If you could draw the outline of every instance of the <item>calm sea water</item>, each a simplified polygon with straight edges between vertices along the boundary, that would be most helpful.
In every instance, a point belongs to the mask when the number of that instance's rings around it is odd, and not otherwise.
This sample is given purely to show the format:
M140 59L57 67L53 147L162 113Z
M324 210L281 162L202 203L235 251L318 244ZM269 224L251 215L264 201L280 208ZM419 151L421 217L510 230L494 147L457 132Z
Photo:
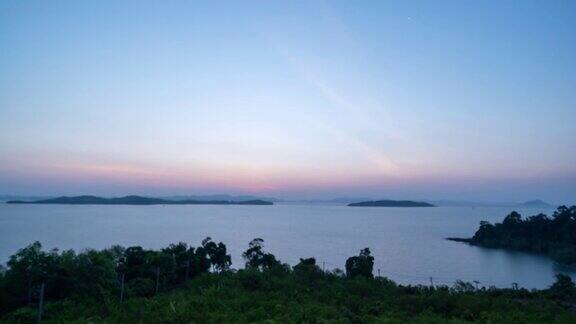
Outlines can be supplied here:
M233 268L243 267L242 253L251 239L258 237L265 239L265 248L284 262L295 265L301 257L315 257L326 269L343 268L347 257L358 254L360 248L369 247L375 257L375 271L400 283L429 283L431 276L435 284L452 284L455 280L480 281L480 285L508 287L514 282L526 288L543 288L549 286L558 272L567 273L576 279L576 269L560 266L546 257L525 253L481 248L444 240L445 237L471 237L482 220L501 221L511 208L436 207L432 208L356 208L341 206L280 205L268 206L83 206L61 205L16 205L0 204L0 260L3 264L17 250L37 240L46 248L74 249L103 248L116 244L127 246L140 245L146 248L158 248L181 241L197 246L206 235L226 244L233 258ZM542 212L550 214L552 210L526 209L518 210L524 217Z

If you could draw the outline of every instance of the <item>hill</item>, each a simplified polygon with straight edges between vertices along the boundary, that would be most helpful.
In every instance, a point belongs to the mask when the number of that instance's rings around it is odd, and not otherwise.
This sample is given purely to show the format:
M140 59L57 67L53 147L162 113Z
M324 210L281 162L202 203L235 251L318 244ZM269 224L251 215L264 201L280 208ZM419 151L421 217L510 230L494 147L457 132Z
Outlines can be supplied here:
M171 200L156 198L138 196L134 195L116 198L105 198L101 197L84 195L85 196L67 197L60 197L56 198L32 201L26 201L16 200L8 201L9 204L56 204L79 205L273 205L273 203L268 201L260 200L231 201L227 200Z
M367 201L355 203L351 203L346 206L354 207L435 207L435 205L429 203L405 200L379 200L375 201Z
M541 200L537 199L535 200L526 201L518 206L524 207L539 208L544 208L553 206Z

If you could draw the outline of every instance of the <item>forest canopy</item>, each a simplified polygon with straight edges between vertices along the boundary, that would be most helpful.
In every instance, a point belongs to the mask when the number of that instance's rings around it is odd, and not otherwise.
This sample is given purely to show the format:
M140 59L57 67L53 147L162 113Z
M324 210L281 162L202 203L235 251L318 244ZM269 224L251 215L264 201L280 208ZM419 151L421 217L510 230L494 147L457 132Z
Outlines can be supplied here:
M549 289L538 291L515 288L478 287L467 282L456 281L452 287L441 285L421 286L401 286L384 277L374 275L374 258L368 248L361 249L358 255L349 257L345 264L345 270L325 270L319 267L313 257L301 258L299 263L292 267L282 262L264 248L264 240L257 238L251 241L243 254L245 268L237 270L231 268L231 257L224 242L215 243L209 236L196 248L183 243L173 244L159 250L149 250L136 245L128 248L117 246L102 250L86 250L78 253L72 250L43 250L40 243L36 242L20 250L10 258L6 267L0 271L0 321L10 323L32 322L43 315L47 321L62 322L248 322L268 320L279 322L309 322L342 321L350 322L409 321L413 322L476 321L505 322L510 320L528 322L575 321L576 315L566 310L576 305L576 289L570 277L559 274L556 281Z
M541 213L524 219L518 212L514 211L505 217L501 223L492 224L486 221L482 221L479 228L471 239L463 240L475 245L493 248L503 248L533 252L549 255L557 261L566 264L576 264L576 206L567 207L560 205L551 217Z

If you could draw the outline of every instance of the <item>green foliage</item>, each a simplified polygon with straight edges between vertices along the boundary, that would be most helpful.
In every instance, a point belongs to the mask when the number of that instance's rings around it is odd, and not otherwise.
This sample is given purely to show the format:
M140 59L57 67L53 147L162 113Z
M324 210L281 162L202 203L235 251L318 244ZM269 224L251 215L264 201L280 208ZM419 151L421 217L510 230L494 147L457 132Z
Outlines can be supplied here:
M262 277L257 270L251 268L244 271L241 271L238 273L238 277L243 288L249 291L255 291L260 289L264 286L264 281Z
M469 322L511 323L576 322L576 314L565 310L575 305L575 286L569 277L561 275L548 291L530 291L522 289L476 289L471 283L458 282L452 287L400 286L385 278L372 278L373 260L368 249L363 249L358 256L349 258L346 265L347 275L340 271L321 271L314 258L301 259L293 269L277 260L272 254L263 251L262 240L253 240L244 254L248 266L241 270L227 270L226 249L206 238L200 247L192 248L183 243L173 244L159 251L147 250L140 247L119 248L115 247L101 251L88 250L77 254L72 251L42 251L40 243L35 243L14 255L5 270L0 271L0 295L3 315L0 322L11 323L33 322L36 317L36 305L26 302L28 279L41 280L50 288L45 309L44 320L57 323L115 322L170 323L207 322L229 323L258 322L278 323L311 322L357 323L372 322L454 323ZM123 274L125 279L125 302L119 303L117 278ZM156 295L156 270L160 269L160 293ZM202 266L192 272L188 265ZM210 265L218 272L208 272Z
M554 298L565 300L576 299L576 287L574 283L570 277L566 275L562 274L556 274L556 282L550 287L549 292Z
M435 289L421 286L398 286L385 279L371 279L360 276L352 278L335 276L329 273L324 273L314 281L314 288L301 281L295 271L281 274L253 269L235 272L206 273L196 277L181 288L149 298L131 298L121 305L117 301L97 303L87 299L74 299L47 304L45 317L48 322L99 322L116 323L120 322L167 323L207 322L230 323L258 322L281 323L309 322L360 323L388 322L393 323L458 323L471 322L510 323L575 322L576 315L537 294L526 292L519 295L513 290L498 290L497 295L487 291L473 291L463 292L450 288ZM5 323L27 322L34 319L35 313L32 308L22 308L2 318ZM246 282L258 282L255 287Z
M351 257L347 259L345 267L347 276L352 277L359 276L363 276L367 278L373 278L373 273L374 257L371 256L369 248L363 248L358 256Z
M153 295L155 291L155 281L151 279L147 278L135 278L127 283L126 286L127 296L132 297L148 297Z
M248 268L263 270L269 270L281 266L281 262L277 260L273 254L264 252L263 247L264 240L260 238L255 238L249 243L249 247L243 254L243 256L246 261L245 267Z
M9 259L6 269L0 272L0 315L20 307L37 302L38 288L41 283L45 284L45 300L52 301L69 298L89 299L99 301L118 296L120 287L119 278L125 278L126 296L152 296L155 291L157 278L159 287L173 287L191 278L207 272L211 266L220 271L228 269L231 263L230 255L226 254L226 246L222 243L215 244L209 238L203 241L203 246L196 248L188 247L185 243L173 244L159 251L146 250L139 246L124 248L116 246L101 251L87 250L77 254L73 251L43 251L40 243L36 242L20 250Z
M542 213L523 220L518 212L513 212L504 218L503 223L498 223L493 225L488 222L483 221L471 241L472 244L488 247L499 248L506 248L541 253L549 255L559 262L567 264L576 264L576 206L569 207L561 206L554 212L552 219Z
M206 252L209 257L211 263L214 268L219 271L223 271L228 270L231 264L231 256L227 252L226 246L221 242L217 244L209 237L208 237L202 241L202 246Z

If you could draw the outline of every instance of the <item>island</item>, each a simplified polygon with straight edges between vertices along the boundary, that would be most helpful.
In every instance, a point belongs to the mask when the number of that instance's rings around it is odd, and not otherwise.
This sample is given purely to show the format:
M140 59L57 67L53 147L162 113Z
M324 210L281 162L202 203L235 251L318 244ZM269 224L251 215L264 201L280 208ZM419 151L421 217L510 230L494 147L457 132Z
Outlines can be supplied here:
M467 243L473 245L490 248L499 248L531 252L547 255L560 263L570 265L576 265L576 206L568 207L560 205L550 218L542 213L523 219L520 214L514 211L507 215L501 223L492 224L486 221L480 222L480 226L472 238L447 238L448 240Z
M535 200L533 200L527 201L519 205L519 207L538 208L548 208L553 206L541 200L537 199Z
M354 207L435 207L435 205L429 203L405 200L379 200L375 201L368 201L353 203L348 204L347 206Z
M273 203L268 201L260 200L230 201L232 200L171 200L159 198L146 197L133 195L129 196L114 198L107 198L85 195L83 196L67 197L65 196L56 198L31 201L25 201L17 200L7 201L8 204L55 204L78 205L273 205Z

